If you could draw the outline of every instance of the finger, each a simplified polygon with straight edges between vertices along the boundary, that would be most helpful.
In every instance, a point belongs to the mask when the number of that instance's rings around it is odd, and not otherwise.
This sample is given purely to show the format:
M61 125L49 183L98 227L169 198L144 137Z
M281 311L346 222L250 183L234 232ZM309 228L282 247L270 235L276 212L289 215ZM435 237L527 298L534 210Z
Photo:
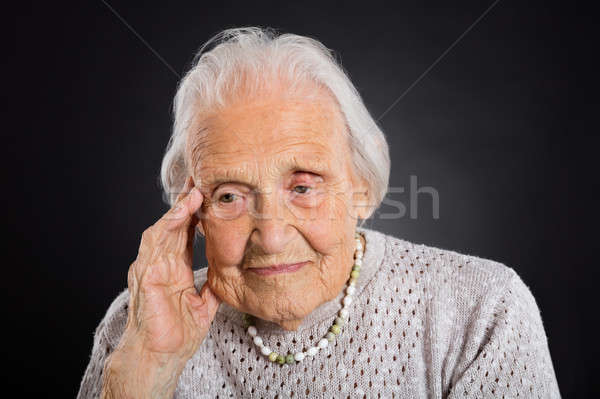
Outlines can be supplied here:
M156 253L156 247L161 247L161 253L168 252L179 255L186 254L186 263L190 263L192 259L193 241L193 235L194 227L198 222L198 218L195 213L201 205L204 198L197 188L193 188L189 194L181 199L176 208L170 210L152 226L144 231L138 252L147 256L154 256ZM143 265L147 262L139 262Z
M192 176L189 176L184 183L184 184L181 190L178 194L174 203L170 209L167 213L176 209L179 209L179 207L182 201L187 197L191 190L194 186L194 180Z
M218 307L218 306L222 301L210 288L207 282L201 287L201 289L199 293L200 297L204 298L207 303L208 303L210 308Z
M196 213L201 206L203 201L203 196L198 189L199 188L193 187L188 194L183 194L178 202L159 220L160 224L164 225L164 228L171 231L181 229L186 229L191 223L192 219L197 218Z
M181 201L189 192L193 187L194 185L194 181L192 176L189 176L186 180L183 187L181 192L178 195L173 205L175 205Z
M218 308L222 301L219 297L217 297L209 287L206 281L201 288L199 293L188 293L188 300L191 307L191 310L194 320L198 326L207 330L214 318Z

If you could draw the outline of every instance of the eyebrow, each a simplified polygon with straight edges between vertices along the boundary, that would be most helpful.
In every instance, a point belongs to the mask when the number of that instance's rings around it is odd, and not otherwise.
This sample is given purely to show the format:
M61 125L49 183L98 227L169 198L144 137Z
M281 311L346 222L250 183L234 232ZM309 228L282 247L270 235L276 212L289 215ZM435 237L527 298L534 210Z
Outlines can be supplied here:
M247 174L243 172L244 168L237 167L229 169L222 168L214 169L207 178L202 179L202 184L208 187L212 187L227 183L246 185L251 187L259 185L254 178L247 179ZM278 169L287 172L307 172L317 174L322 176L326 176L330 168L327 162L317 159L312 159L304 160L299 162L295 159L285 162L278 166Z

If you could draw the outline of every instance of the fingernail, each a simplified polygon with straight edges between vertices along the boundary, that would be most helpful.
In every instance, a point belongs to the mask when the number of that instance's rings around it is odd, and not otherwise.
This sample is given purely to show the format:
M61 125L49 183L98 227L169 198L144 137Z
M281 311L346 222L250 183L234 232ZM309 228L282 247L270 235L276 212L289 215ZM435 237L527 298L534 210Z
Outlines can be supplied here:
M198 188L197 187L193 187L191 191L191 195L194 200L198 199L200 196L200 192Z

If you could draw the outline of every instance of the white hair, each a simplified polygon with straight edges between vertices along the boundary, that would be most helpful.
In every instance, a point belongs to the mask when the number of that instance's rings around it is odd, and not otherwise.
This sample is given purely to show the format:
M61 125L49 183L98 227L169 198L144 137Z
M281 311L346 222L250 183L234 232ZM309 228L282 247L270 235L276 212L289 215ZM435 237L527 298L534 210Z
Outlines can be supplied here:
M268 88L270 72L284 78L290 91L304 83L311 82L328 89L335 99L346 122L353 165L358 176L364 178L369 183L369 204L373 205L369 217L380 204L387 191L390 171L390 161L388 145L383 133L366 108L358 92L336 59L334 53L317 40L308 37L292 34L278 34L270 28L245 27L224 30L213 37L200 48L189 70L179 84L173 103L174 120L173 131L162 161L160 178L163 191L163 200L172 206L191 172L186 150L189 128L200 115L227 106L227 94L239 95L236 90L263 90Z

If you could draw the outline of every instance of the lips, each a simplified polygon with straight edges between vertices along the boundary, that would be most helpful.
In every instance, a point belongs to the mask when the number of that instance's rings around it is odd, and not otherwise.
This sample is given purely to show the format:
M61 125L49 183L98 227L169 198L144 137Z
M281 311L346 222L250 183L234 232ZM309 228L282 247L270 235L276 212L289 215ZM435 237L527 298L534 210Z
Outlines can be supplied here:
M306 261L298 263L290 264L282 264L269 267L261 268L255 268L249 269L254 273L265 276L270 275L284 273L289 273L294 272L300 269L304 266L310 262Z

